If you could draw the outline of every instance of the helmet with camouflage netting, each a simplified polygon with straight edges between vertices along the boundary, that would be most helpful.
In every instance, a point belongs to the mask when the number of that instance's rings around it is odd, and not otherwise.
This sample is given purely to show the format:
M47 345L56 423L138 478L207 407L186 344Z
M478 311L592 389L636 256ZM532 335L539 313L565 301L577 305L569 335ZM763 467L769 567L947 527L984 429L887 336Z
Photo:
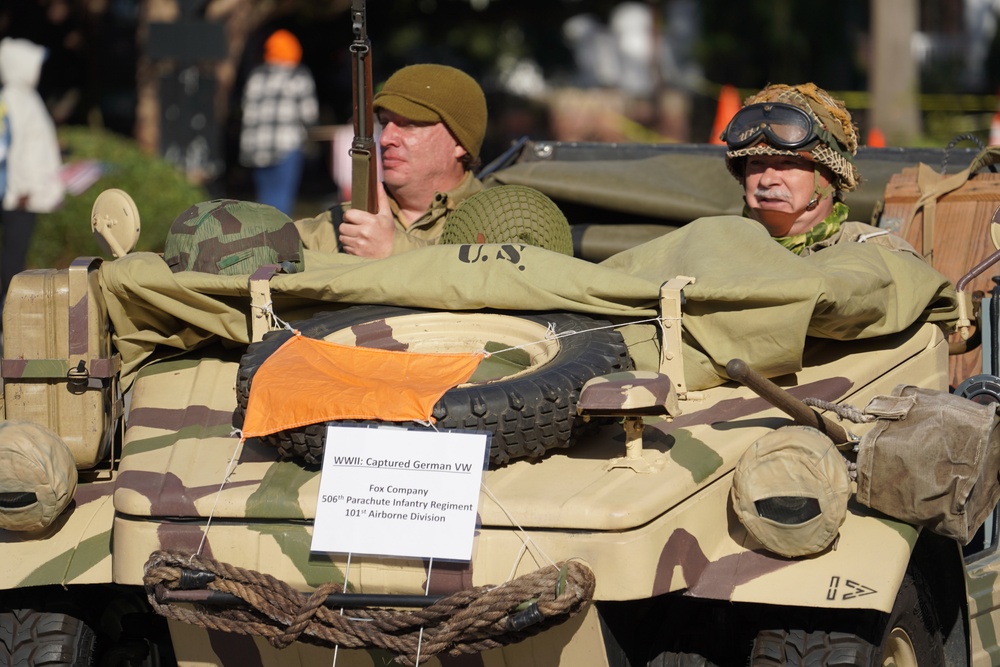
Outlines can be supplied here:
M745 157L757 155L808 155L815 163L826 166L833 174L832 184L838 192L847 192L858 188L860 178L854 159L858 145L858 134L846 105L813 83L795 85L773 84L746 99L742 108L734 117L722 138L727 142L726 166L742 185L744 178ZM773 136L766 132L766 121L747 130L753 141L738 142L732 127L739 122L741 115L769 104L794 106L805 112L812 123L811 133L803 144L792 149L777 146Z
M449 216L444 225L440 239L441 244L494 243L520 243L539 247L573 256L573 243L569 224L564 214L551 199L536 189L519 185L501 185L486 189L466 199Z
M299 234L289 217L272 206L251 202L228 199L218 199L193 205L175 219L168 232L164 248L164 259L173 272L197 271L226 275L252 274L259 267L268 264L283 264L286 271L301 269L303 251Z

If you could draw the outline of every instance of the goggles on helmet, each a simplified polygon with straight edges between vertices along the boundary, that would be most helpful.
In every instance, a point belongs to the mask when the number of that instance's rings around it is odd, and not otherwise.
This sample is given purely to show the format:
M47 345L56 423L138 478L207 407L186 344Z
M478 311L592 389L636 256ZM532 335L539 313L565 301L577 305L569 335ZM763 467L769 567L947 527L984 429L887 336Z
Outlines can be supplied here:
M820 131L813 119L806 111L789 104L770 102L748 105L734 115L721 137L727 144L729 150L738 150L763 141L772 147L780 150L799 151L820 140Z

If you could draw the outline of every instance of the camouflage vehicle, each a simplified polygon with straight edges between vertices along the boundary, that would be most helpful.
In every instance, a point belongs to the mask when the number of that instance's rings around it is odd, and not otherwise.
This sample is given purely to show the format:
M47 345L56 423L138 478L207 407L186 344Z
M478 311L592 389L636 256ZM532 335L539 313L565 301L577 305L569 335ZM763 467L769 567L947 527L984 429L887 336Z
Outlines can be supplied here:
M248 273L172 272L160 255L128 252L128 240L109 244L117 259L82 258L67 269L27 270L13 282L5 310L0 539L0 662L6 665L362 665L399 664L566 665L989 665L998 663L997 518L989 503L996 503L994 408L999 394L995 297L984 296L982 325L984 368L954 395L948 392L949 345L941 323L954 323L960 299L947 281L914 280L903 295L886 296L892 285L861 280L838 299L831 279L737 219L740 199L717 151L704 147L562 145L531 142L490 174L491 184L531 184L557 201L571 223L576 257L522 244L436 246L373 262L304 254L305 271L270 263ZM402 441L430 430L413 417L388 419L366 399L336 399L304 369L329 352L344 369L369 349L376 352L485 357L474 372L429 405L438 430L485 434L487 445L469 559L313 550L317 513L339 501L356 534L404 535L407 521L429 526L462 509L441 500L443 482L371 491L370 497L338 498L324 487L332 419L358 431L388 420ZM862 212L898 169L919 161L940 163L941 153L882 151L860 156L868 182L851 205ZM280 427L256 428L255 396L271 387L274 402L302 389L324 416L317 422L273 408ZM91 220L94 229L138 231L137 212L116 194ZM290 339L332 343L307 349L292 366L274 366ZM884 472L882 452L898 454L902 442L922 455ZM909 481L927 473L942 486L923 498ZM389 385L390 404L402 403L402 386ZM365 360L357 373L382 376ZM962 443L948 435L966 425ZM364 483L370 467L352 473Z

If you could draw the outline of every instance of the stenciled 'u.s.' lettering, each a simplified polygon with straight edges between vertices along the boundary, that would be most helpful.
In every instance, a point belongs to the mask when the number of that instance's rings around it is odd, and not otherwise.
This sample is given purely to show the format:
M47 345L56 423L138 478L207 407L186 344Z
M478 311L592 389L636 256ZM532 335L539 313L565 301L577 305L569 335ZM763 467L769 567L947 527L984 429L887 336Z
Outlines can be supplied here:
M458 249L458 260L464 263L471 264L481 261L486 262L490 257L495 244L485 245L461 244ZM499 244L493 259L506 261L517 266L520 271L524 271L526 267L520 264L521 254L526 245Z

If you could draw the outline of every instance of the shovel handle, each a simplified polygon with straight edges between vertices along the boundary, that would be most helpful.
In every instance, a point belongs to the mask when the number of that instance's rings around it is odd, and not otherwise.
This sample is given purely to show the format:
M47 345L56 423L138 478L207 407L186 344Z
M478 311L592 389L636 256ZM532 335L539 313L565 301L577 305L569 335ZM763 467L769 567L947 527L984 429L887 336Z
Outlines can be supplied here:
M745 361L734 358L727 363L726 370L728 376L749 388L766 401L789 416L798 424L815 428L831 438L835 444L844 444L855 439L839 424L816 411L773 382L751 369Z

